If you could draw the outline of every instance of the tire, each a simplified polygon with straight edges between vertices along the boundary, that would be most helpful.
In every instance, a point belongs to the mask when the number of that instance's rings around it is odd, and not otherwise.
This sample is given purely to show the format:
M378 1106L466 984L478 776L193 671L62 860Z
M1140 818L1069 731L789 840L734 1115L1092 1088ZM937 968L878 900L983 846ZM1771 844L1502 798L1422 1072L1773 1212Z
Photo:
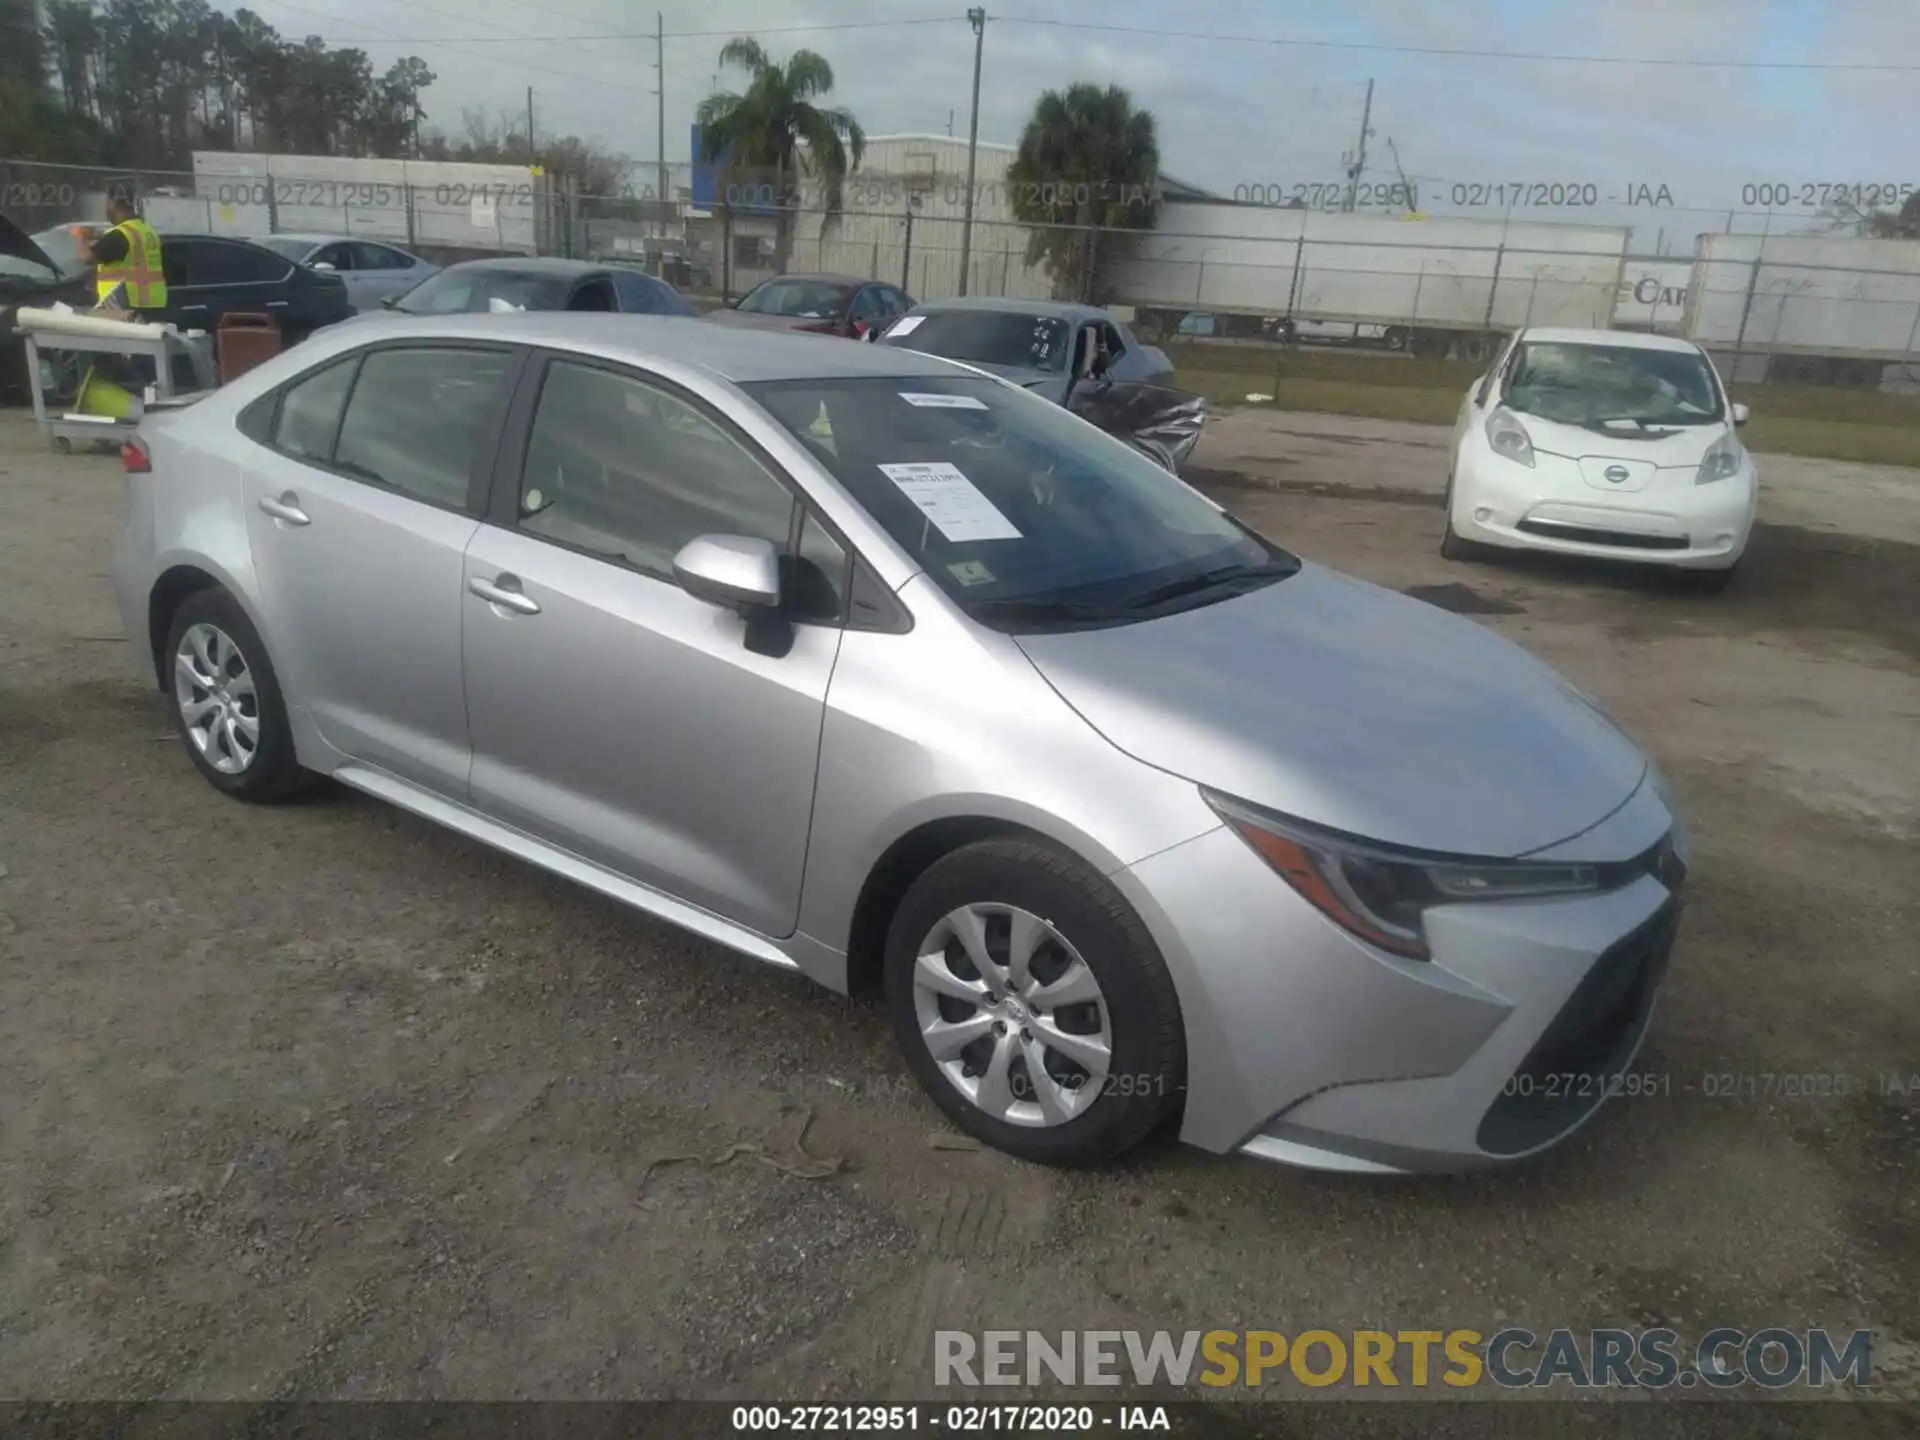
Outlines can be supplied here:
M1029 840L1003 839L973 843L936 862L909 887L890 924L884 963L886 1002L898 1042L914 1075L936 1103L966 1134L1019 1158L1054 1165L1092 1165L1111 1159L1140 1142L1178 1110L1184 1095L1184 1038L1177 996L1157 948L1131 907L1107 882L1061 850ZM955 917L977 918L1001 1002L983 984ZM1027 988L1006 987L1015 926L1037 938ZM1075 1040L1107 1042L1104 1074L1067 1056L1087 1053ZM949 1045L971 1042L937 1060L923 1026L950 1025ZM1098 997L1091 1003L1054 1003L1045 986L1059 994ZM1035 1055L1047 1078L1044 1096L1028 1067ZM934 965L945 969L936 986L922 983ZM963 1094L962 1083L972 1083L982 1100ZM932 957L926 970L918 963L924 946ZM957 998L960 989L980 999Z
M1399 327L1388 327L1383 336L1385 347L1392 352L1401 352L1408 349L1410 337L1406 329Z
M172 616L162 657L176 727L189 757L204 778L222 793L247 802L268 803L291 796L316 778L298 765L284 701L263 640L236 601L224 589L208 588L190 594ZM225 680L225 686L193 685L183 670L183 651L194 673ZM250 724L253 734L250 749L246 733ZM238 682L251 681L244 690Z
M1445 517L1440 552L1443 558L1454 561L1468 563L1485 559L1488 554L1488 547L1460 536L1452 526L1451 515L1454 490L1454 479L1450 475L1444 497Z
M1735 565L1715 570L1686 570L1675 572L1683 588L1689 592L1706 595L1718 595L1724 593L1732 583L1739 568L1737 561Z

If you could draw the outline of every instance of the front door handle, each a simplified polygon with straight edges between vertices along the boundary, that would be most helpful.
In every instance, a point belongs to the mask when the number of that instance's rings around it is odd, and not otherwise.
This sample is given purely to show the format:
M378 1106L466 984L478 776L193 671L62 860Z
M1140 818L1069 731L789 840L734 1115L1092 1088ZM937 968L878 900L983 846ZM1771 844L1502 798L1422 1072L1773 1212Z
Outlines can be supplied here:
M310 518L300 506L296 495L289 490L278 497L262 497L258 502L258 508L269 516L290 526L298 527L310 524Z
M540 605L520 589L516 577L503 573L492 582L477 576L469 580L470 592L494 605L520 614L531 615L540 613Z

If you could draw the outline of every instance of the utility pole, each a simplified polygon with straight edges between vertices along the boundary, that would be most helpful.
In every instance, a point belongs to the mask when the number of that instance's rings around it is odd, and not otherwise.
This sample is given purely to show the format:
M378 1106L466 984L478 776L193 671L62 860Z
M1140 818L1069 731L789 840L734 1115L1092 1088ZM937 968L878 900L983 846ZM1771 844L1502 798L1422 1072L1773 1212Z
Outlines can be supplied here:
M1355 208L1359 178L1364 170L1367 141L1370 131L1370 114L1375 82L1369 78L1357 147L1349 171L1349 185L1343 209L1350 212Z
M528 134L528 165L535 163L534 114L533 87L528 85L526 99Z
M667 172L664 156L664 24L662 12L656 12L656 38L657 56L656 60L658 112L657 162L658 180L657 200L663 204L669 200Z
M946 127L948 137L951 138L953 134L954 116L954 111L950 108L948 121Z
M976 176L980 81L986 12L982 6L967 10L967 18L976 36L972 86L972 97L967 172L967 185L965 193L958 293L964 297L968 291L968 276Z

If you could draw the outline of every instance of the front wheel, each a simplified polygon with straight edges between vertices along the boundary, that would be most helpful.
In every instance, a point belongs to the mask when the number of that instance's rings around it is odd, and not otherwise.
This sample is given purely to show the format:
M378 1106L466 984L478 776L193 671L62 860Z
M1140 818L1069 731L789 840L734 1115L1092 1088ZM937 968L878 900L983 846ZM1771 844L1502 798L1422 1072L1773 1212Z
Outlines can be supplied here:
M1443 558L1461 562L1470 562L1486 558L1487 549L1484 545L1461 537L1454 529L1451 519L1455 484L1454 477L1450 476L1444 495L1445 519L1440 551Z
M1137 1144L1179 1108L1184 1088L1184 1041L1177 996L1157 948L1130 906L1106 881L1066 854L1036 841L1005 839L970 844L933 865L913 884L893 917L885 958L886 1001L898 1041L919 1083L961 1130L1019 1158L1064 1166L1102 1162Z

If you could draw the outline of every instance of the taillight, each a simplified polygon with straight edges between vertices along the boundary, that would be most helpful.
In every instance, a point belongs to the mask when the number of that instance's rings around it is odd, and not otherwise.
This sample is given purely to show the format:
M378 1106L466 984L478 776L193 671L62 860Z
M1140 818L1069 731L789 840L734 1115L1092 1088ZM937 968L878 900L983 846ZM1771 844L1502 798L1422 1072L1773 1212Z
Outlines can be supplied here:
M120 452L124 471L129 474L140 474L151 473L152 468L150 452L144 442L138 438L130 438L122 444Z

